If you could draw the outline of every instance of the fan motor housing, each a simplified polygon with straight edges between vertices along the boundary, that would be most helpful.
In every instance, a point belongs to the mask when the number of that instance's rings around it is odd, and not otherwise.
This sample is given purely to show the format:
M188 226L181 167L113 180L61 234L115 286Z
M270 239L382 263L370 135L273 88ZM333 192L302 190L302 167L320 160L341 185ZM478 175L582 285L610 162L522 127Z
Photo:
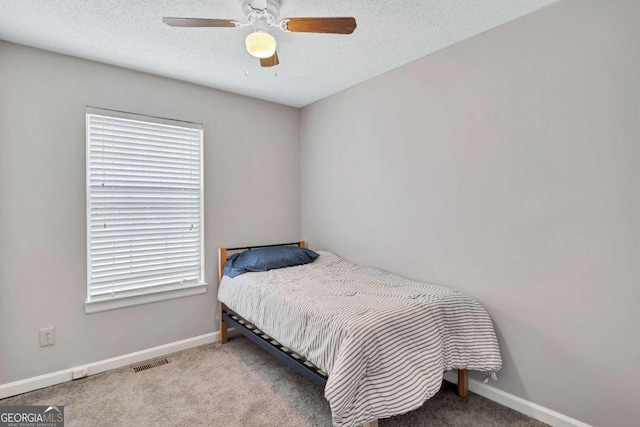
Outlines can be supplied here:
M280 12L280 8L281 0L243 0L243 11L248 15L252 13L252 7L257 10L258 6L262 6L266 1L266 9L267 13L271 15L274 19L278 17Z
M268 14L270 14L275 20L280 14L280 0L266 0L267 6L266 10ZM242 0L242 9L248 16L252 12L251 7L257 10L256 6L264 4L265 0L260 1L252 0Z

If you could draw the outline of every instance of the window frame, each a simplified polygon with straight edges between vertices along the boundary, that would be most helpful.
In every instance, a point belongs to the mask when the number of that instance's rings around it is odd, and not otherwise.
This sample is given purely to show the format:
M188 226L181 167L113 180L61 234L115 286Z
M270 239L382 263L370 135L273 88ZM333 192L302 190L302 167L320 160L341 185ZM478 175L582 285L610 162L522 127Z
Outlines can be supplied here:
M87 273L85 311L87 314L184 297L207 293L207 284L205 278L204 214L204 127L202 123L191 122L102 108L87 106L85 113L85 138L86 160L85 166L86 180L86 239ZM90 285L92 272L91 259L91 147L90 117L91 115L120 119L133 120L145 123L177 126L199 130L200 180L199 186L200 234L199 239L200 271L198 283L193 283L160 289L133 291L127 294L95 299L90 298L91 289Z

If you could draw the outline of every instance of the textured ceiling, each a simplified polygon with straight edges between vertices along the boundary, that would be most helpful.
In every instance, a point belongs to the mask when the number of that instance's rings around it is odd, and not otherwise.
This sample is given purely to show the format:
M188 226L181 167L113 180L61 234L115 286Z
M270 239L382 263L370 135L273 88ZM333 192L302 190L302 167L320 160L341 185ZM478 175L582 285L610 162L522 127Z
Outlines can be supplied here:
M260 69L258 60L248 55L244 47L244 38L251 28L172 28L161 23L162 16L221 18L244 20L241 0L0 0L0 39L142 71L293 106L301 107L416 59L526 14L556 1L550 0L283 0L280 17L335 16L355 16L359 25L352 35L284 33L277 29L271 31L278 40L279 67Z

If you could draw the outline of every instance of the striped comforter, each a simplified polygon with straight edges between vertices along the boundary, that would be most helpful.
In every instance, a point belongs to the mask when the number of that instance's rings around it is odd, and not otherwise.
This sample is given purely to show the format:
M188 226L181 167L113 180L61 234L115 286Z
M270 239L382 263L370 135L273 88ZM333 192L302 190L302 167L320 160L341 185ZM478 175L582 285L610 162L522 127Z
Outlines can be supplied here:
M355 265L329 252L319 251L320 257L312 264L256 273L247 273L232 279L226 276L222 280L218 296L219 300L284 345L299 353L329 374L324 394L331 407L334 427L358 426L372 420L405 413L419 407L439 390L445 370L462 369L497 372L501 367L501 358L491 319L479 303L463 293L447 288L409 280L384 271Z

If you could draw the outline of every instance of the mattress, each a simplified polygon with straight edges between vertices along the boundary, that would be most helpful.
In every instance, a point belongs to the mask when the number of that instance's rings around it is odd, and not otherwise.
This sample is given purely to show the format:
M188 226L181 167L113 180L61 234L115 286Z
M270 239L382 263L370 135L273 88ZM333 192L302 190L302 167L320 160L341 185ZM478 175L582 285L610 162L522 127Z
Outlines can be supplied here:
M497 340L491 319L484 308L476 300L456 290L407 279L381 270L356 265L330 252L318 251L320 257L311 264L268 271L247 273L234 278L224 277L220 284L218 300L287 347L302 355L312 363L328 373L325 396L331 406L333 425L337 427L353 427L372 420L402 414L419 407L439 390L446 370L463 369L482 371L499 371L502 363Z

